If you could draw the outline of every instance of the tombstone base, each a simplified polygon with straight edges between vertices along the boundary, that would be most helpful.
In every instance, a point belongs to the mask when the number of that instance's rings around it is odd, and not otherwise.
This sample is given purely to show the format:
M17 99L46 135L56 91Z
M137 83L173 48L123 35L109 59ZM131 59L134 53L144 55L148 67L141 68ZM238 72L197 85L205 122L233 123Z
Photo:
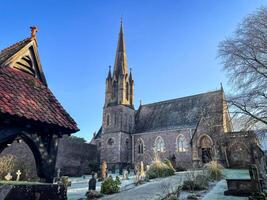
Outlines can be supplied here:
M249 179L226 179L228 190L224 192L224 195L238 196L247 197L253 194L258 193L260 192L261 184L261 179L260 181L256 181Z

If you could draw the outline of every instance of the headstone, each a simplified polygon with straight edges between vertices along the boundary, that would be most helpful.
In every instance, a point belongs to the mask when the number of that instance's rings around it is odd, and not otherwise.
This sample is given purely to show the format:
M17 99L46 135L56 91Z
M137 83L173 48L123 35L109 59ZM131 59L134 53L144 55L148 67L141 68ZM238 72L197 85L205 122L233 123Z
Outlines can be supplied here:
M19 181L21 175L21 171L19 169L16 173L17 176L16 181Z
M124 180L128 180L128 170L124 169L123 172L123 178Z
M176 156L173 154L171 158L171 162L173 167L174 167L175 170L176 166Z
M92 177L89 181L89 190L96 190L96 180L95 175L93 172Z
M259 175L258 170L256 166L257 165L251 165L249 169L249 172L251 180L259 180Z
M12 177L10 173L8 173L5 177L6 180L9 181L13 178Z
M59 180L60 176L61 171L59 167L57 170L57 177Z
M262 190L260 180L259 172L257 166L254 164L250 166L249 171L250 176L251 180L252 181L254 182L254 186L257 190L259 192L263 191Z

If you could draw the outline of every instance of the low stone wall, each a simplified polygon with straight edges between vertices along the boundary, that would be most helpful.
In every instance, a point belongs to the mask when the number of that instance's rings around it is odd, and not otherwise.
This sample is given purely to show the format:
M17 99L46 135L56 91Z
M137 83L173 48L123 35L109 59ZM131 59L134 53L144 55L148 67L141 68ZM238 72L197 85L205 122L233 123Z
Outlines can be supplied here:
M80 176L85 174L89 174L90 170L89 165L91 163L96 163L97 161L97 149L96 145L94 145L86 143L74 143L70 141L65 138L64 138L60 140L58 148L58 154L57 158L56 167L61 169L62 175L73 176Z
M88 174L90 172L89 165L91 163L97 163L97 149L96 145L85 143L77 143L70 141L66 138L62 138L59 142L57 158L56 167L61 169L61 175L74 176L80 176L84 174ZM38 180L36 172L35 162L33 154L27 144L22 141L21 143L14 141L10 146L4 149L0 156L10 154L17 158L20 164L18 169L16 169L12 175L16 178L15 171L19 169L24 170L22 176L23 180ZM25 173L27 178L23 178Z
M11 200L46 200L50 199L57 200L67 200L67 196L65 188L63 185L47 184L37 184L33 183L35 184L9 184L1 185L0 183L0 199Z

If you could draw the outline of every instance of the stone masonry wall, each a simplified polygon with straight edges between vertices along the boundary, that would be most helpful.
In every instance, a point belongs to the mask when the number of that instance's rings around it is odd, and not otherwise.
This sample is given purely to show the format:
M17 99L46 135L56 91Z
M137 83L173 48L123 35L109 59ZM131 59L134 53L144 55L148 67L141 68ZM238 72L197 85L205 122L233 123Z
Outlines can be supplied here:
M57 158L56 167L61 169L62 175L76 176L80 176L84 174L89 174L89 162L97 162L97 150L96 145L89 144L85 143L80 144L71 142L64 138L62 138L59 143L58 150ZM11 146L4 149L0 156L10 154L14 155L18 160L19 158L19 163L22 165L20 169L25 165L28 170L26 173L29 174L26 176L32 179L37 179L35 160L32 152L25 142L17 143L19 142L14 141L11 145Z
M139 134L134 134L133 137L135 146L134 151L134 163L136 164L141 162L142 161L146 164L150 164L154 157L154 153L155 141L158 136L160 136L163 138L165 145L165 151L163 152L159 152L158 155L161 159L161 160L168 159L174 154L176 158L176 162L178 166L188 167L191 163L192 160L191 155L190 138L191 140L192 129L185 129L181 130L175 130L156 132L143 133ZM187 151L185 152L178 152L176 148L176 140L179 135L183 135L185 137L187 145ZM137 140L141 137L144 142L144 153L142 154L138 154L138 144Z
M62 174L72 176L80 176L84 174L88 174L90 171L89 167L90 161L92 164L92 162L96 163L97 161L97 149L96 145L89 144L85 143L74 143L64 138L62 138L59 143L58 150L57 162L56 163L56 168L60 168L62 172Z

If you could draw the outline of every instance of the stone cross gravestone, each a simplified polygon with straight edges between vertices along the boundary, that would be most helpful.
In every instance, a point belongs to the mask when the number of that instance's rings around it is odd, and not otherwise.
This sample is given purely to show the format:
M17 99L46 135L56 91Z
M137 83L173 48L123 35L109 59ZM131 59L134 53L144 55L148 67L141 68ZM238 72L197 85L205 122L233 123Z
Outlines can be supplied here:
M6 180L9 181L13 178L12 177L10 173L8 173L5 177Z
M96 190L96 180L95 175L93 172L92 177L89 181L89 190Z
M17 176L16 181L19 181L21 175L21 171L19 169L16 173Z

